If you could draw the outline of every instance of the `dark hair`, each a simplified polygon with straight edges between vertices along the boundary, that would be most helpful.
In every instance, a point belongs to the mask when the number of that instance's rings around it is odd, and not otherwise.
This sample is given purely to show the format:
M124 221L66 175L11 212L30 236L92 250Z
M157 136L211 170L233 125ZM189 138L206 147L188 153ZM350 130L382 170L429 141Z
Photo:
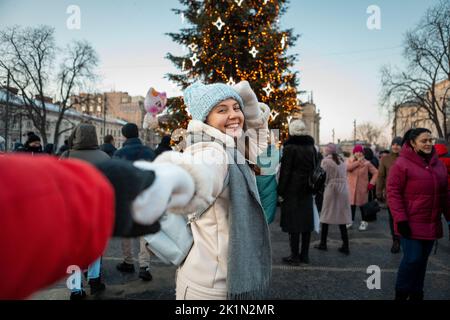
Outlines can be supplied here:
M104 143L111 143L114 139L112 135L105 135L103 141L104 139Z
M379 153L380 155L383 154L389 154L390 152L390 151L385 149L385 150L380 151Z
M122 131L123 136L128 139L133 138L138 138L139 136L139 130L136 124L132 123L128 123L123 126L121 131Z
M170 146L171 138L171 136L169 135L164 135L161 140L160 145L165 146Z
M363 152L364 150L363 154L364 152L365 159L370 161L372 158L373 160L374 154L371 148L367 147L364 147Z
M332 153L332 158L334 162L338 165L340 164L342 160L337 153Z
M414 128L408 130L403 137L402 145L403 144L408 143L409 146L412 146L411 141L415 141L419 135L426 132L431 134L431 132L429 129L423 128Z

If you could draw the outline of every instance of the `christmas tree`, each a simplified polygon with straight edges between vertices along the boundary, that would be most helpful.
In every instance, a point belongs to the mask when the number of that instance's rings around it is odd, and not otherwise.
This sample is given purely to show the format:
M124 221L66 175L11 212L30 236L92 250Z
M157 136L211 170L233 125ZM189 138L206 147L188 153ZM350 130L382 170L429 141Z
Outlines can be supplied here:
M183 56L175 56L169 53L167 57L182 71L178 74L167 74L168 78L184 89L194 81L199 80L209 83L220 82L231 84L237 83L242 80L248 80L260 100L271 107L270 127L286 131L289 117L294 110L298 111L297 88L298 82L297 73L290 70L296 59L296 55L287 55L286 50L295 43L297 37L292 30L280 30L279 19L287 10L287 0L179 0L185 9L172 9L175 13L181 15L183 20L190 24L190 27L181 29L180 33L172 33L168 34L174 41L186 47L187 54ZM186 126L188 117L179 102L168 107L172 113L184 113L179 126Z

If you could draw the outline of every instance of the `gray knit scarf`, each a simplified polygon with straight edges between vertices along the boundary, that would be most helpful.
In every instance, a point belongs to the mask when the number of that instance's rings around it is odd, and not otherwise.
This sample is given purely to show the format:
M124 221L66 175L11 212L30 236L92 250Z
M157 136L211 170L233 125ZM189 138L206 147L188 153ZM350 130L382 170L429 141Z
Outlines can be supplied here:
M263 299L267 297L271 276L271 248L269 230L260 201L254 176L243 155L235 148L226 148L222 142L204 134L200 135L196 134L189 137L192 142L207 141L213 141L222 145L228 154L229 186L230 202L228 219L229 223L229 241L228 245L227 298L233 300L240 299Z

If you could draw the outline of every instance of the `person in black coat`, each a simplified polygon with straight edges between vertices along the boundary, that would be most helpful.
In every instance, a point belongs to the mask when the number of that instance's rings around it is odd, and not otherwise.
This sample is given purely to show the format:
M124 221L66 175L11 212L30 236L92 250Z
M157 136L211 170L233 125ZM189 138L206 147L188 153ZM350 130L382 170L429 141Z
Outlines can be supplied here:
M69 143L67 138L66 140L65 138L64 143L59 149L56 154L59 158L65 151L69 150Z
M313 198L313 194L308 183L308 179L314 168L314 163L318 164L317 152L314 145L314 139L310 136L305 134L305 124L300 120L292 120L289 126L289 137L284 146L283 154L281 160L280 174L278 188L278 193L281 203L281 218L280 225L283 232L289 233L291 255L287 257L283 258L283 262L292 265L297 265L301 263L309 263L309 249L311 233L314 229ZM302 236L301 252L299 253L300 232Z
M103 137L104 143L100 146L100 150L101 150L106 153L111 157L113 157L114 154L117 149L115 148L114 143L114 139L112 135L107 135Z
M364 155L365 159L369 161L377 170L379 166L379 161L370 147L364 147ZM369 202L373 201L376 197L375 192L376 194L375 189L371 189L373 190L370 190L368 196L368 200ZM371 180L372 176L372 175L369 171L369 181Z
M155 158L155 154L153 150L147 146L143 145L139 137L139 131L137 125L133 123L128 123L122 127L122 135L127 139L124 143L122 148L118 150L114 153L113 158L118 159L122 159L134 162L134 161L141 160L153 161ZM152 281L152 275L149 268L150 262L150 253L145 245L145 241L141 236L140 240L139 265L140 266L139 277L145 281ZM122 250L124 257L124 261L116 265L116 269L122 272L129 273L135 272L133 260L132 243L131 239L122 239Z
M33 133L35 132L29 132L27 141L25 143L23 151L26 152L33 154L39 154L43 152L40 137L35 134Z
M171 137L170 135L167 135L163 136L161 141L155 151L156 158L158 156L162 153L166 151L171 151L172 149L170 146Z
M122 128L122 134L127 140L123 143L123 147L118 150L114 153L113 158L124 159L130 161L144 160L153 161L155 158L155 154L153 150L147 146L143 145L139 137L139 131L137 125L133 123L126 123Z

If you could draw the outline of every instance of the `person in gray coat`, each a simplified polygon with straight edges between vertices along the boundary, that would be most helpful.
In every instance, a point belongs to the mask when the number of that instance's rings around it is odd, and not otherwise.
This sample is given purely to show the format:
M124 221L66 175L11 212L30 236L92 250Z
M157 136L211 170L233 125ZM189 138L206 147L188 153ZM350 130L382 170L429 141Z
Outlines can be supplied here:
M75 127L68 141L69 150L67 150L62 154L60 158L73 158L85 161L95 165L111 159L107 154L99 149L98 140L95 127L91 124L87 123L81 123ZM88 269L88 281L91 290L91 294L96 294L105 290L105 285L101 281L101 256L96 261L91 264ZM74 289L71 293L70 300L76 300L83 299L86 295L82 289L80 290Z
M111 159L105 152L101 151L99 147L97 135L95 127L91 124L87 123L82 123L77 126L73 130L71 135L68 140L69 150L66 150L61 156L61 158L74 158L78 159L83 160L92 164L99 163Z

